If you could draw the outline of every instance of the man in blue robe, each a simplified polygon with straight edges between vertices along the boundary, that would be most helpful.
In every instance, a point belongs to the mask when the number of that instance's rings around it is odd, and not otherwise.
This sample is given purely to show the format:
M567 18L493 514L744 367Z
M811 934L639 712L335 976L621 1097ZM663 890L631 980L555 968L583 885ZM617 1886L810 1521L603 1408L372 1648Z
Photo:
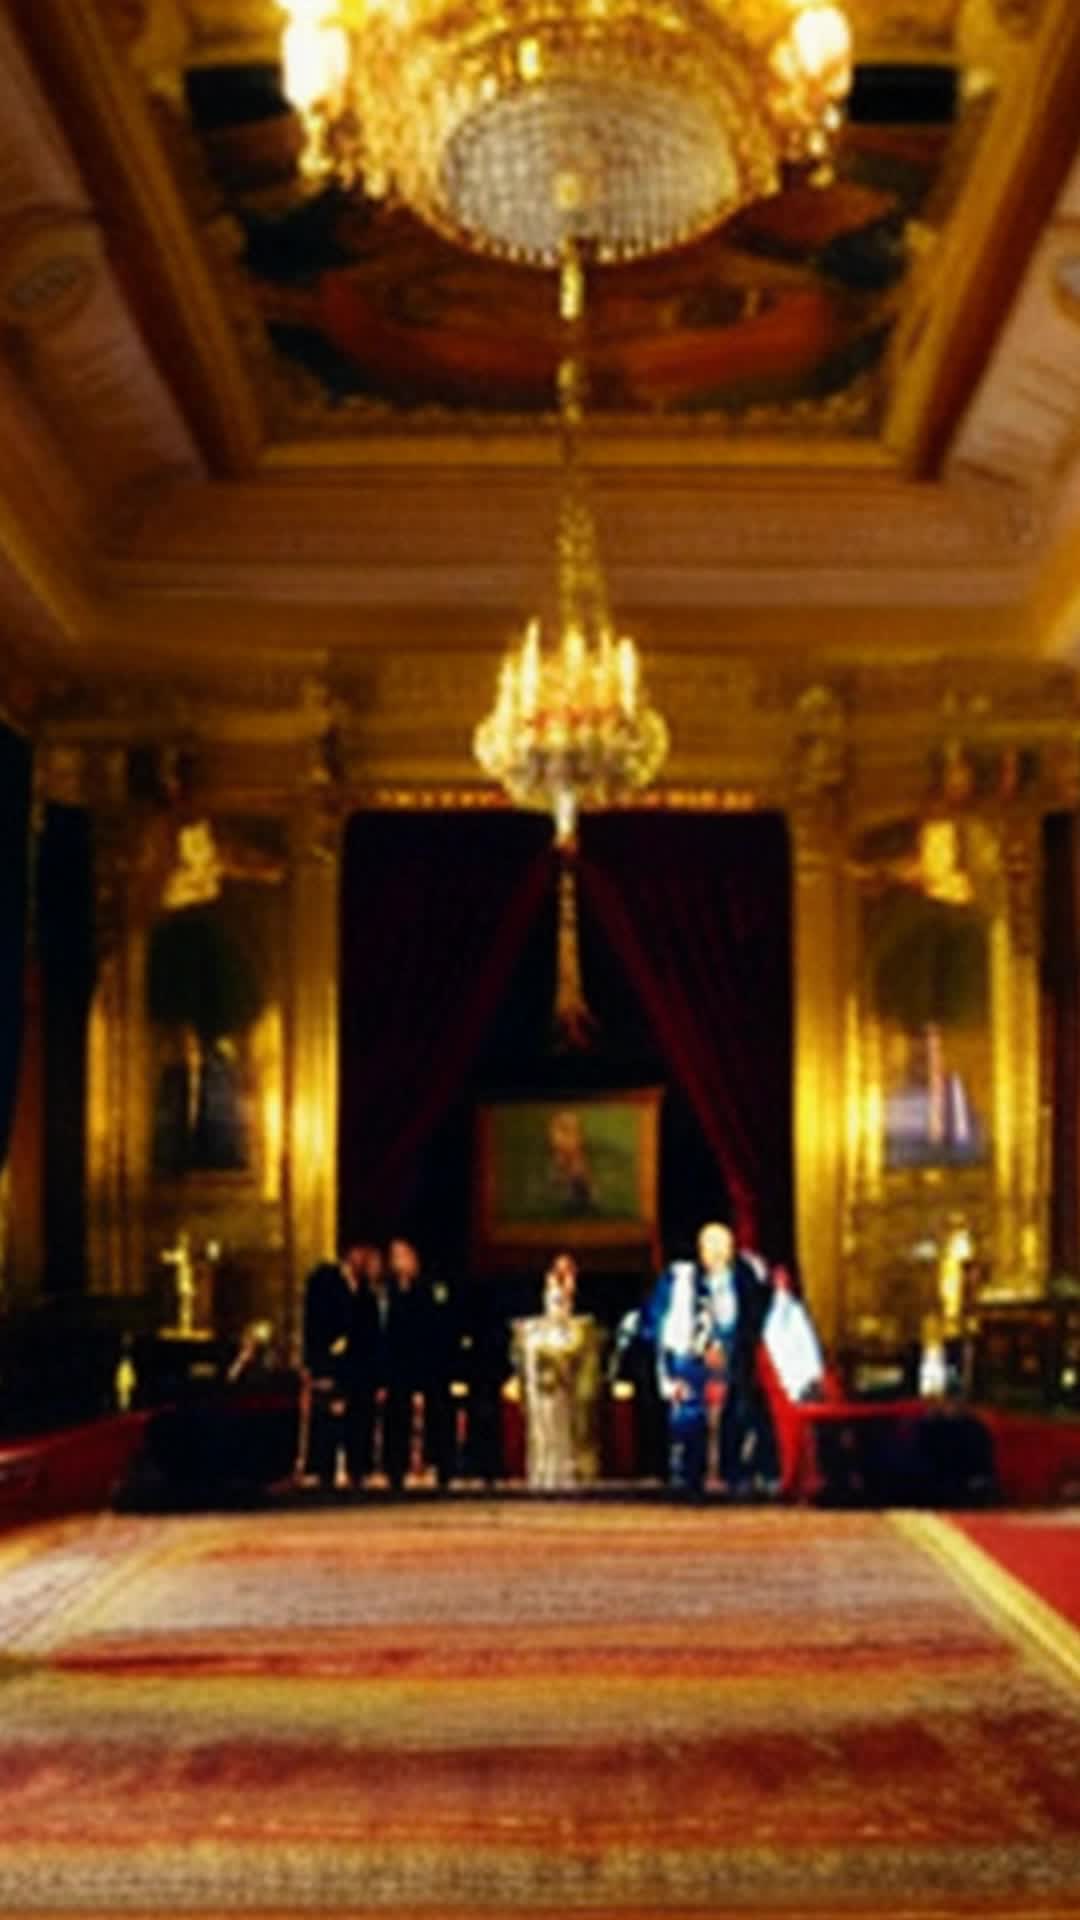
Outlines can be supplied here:
M659 1390L668 1408L669 1482L680 1491L701 1492L707 1474L710 1406L719 1407L719 1470L729 1491L739 1493L769 1475L773 1452L771 1430L756 1374L758 1345L770 1298L769 1288L750 1259L736 1254L733 1234L726 1224L711 1221L699 1233L697 1262L674 1261L661 1277L646 1316L654 1335Z

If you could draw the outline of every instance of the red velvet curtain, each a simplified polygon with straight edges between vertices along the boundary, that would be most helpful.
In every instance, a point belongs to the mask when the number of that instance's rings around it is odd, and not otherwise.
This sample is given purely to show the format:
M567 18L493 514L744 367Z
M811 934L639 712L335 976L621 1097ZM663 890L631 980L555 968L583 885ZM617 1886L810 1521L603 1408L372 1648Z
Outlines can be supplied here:
M354 815L347 830L343 871L340 1226L343 1233L392 1231L409 1196L418 1154L460 1090L552 881L549 823L517 814L370 814Z
M549 943L555 873L549 823L516 814L373 814L355 815L346 837L343 886L340 1226L344 1232L386 1232L406 1215L415 1198L424 1150L480 1067L492 1073L492 1044L508 1049L505 1069L526 1072L543 1056L548 1033L504 1034L530 939ZM586 957L599 936L628 979L673 1078L684 1087L729 1194L740 1238L778 1256L791 1253L789 860L785 828L779 816L688 816L637 813L590 817L582 830L581 901ZM596 969L599 1045L605 1044L603 980ZM596 1062L588 1061L582 1084L595 1084Z
M604 815L586 820L579 863L583 896L623 961L674 1073L684 1087L726 1180L739 1242L788 1256L792 1241L790 953L790 865L786 828L778 815L717 816L637 813Z
M1044 855L1042 985L1044 1084L1049 1088L1051 1123L1050 1261L1052 1272L1080 1273L1080 997L1080 831L1075 814L1058 813L1048 816L1044 824Z

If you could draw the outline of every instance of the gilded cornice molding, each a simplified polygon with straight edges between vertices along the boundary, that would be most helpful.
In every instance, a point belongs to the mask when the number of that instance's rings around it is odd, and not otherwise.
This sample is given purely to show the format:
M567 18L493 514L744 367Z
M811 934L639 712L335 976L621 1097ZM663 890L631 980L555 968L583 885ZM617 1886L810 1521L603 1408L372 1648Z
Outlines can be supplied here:
M1061 668L966 671L946 662L841 669L808 677L805 651L794 648L775 658L672 648L645 654L650 690L671 729L672 751L657 804L681 804L671 794L698 795L703 806L782 806L811 848L830 844L843 819L866 823L957 802L953 772L970 769L978 806L1019 818L1075 803L1080 789L1080 696L1075 675ZM430 646L329 661L314 675L295 662L252 672L234 684L201 684L196 668L165 684L151 672L111 687L57 689L38 722L42 740L56 750L166 747L182 740L197 754L201 781L228 804L263 809L302 803L321 845L342 811L372 792L478 791L472 744L473 724L489 703L497 651L453 652Z
M881 475L807 476L595 469L593 485L600 536L613 591L628 607L830 603L889 606L1022 603L1044 530L1029 501L1007 487L918 488ZM545 470L457 467L431 471L409 468L335 476L296 475L226 486L182 486L149 502L141 522L109 563L109 582L117 596L197 596L203 599L395 608L437 605L512 609L547 582L554 525L554 478Z
M894 722L897 715L909 717L913 724L924 725L931 719L946 727L961 726L988 736L1023 725L1075 723L1080 716L1080 696L1076 674L1068 667L1053 662L960 660L940 656L930 660L861 665L851 669L850 682L852 702L861 723Z
M996 704L985 695L964 701L951 694L936 708L894 709L888 718L879 711L859 716L849 803L852 818L863 828L910 816L931 814L982 819L1004 837L1015 830L1024 834L1048 811L1074 808L1080 796L1080 710L1075 679L1070 678L1055 702L1048 686L1046 700Z
M888 468L896 463L875 439L883 400L880 378L873 372L853 379L841 391L818 398L748 405L722 422L710 415L653 420L607 412L592 423L591 436L613 450L626 449L627 459L656 448L655 457L707 457L716 466L741 466L752 460L764 466L790 466L795 458L826 466L864 465ZM342 443L355 458L365 462L392 440L397 448L420 447L441 439L461 441L495 432L510 441L536 437L537 414L484 414L433 404L405 410L390 400L360 395L331 400L315 377L280 359L270 363L263 352L251 368L266 395L278 458L282 464L309 464L325 455L325 443ZM255 309L250 293L243 288L234 310L241 325Z
M474 700L485 702L497 664L501 629L495 624L482 645L447 648L440 626L422 628L402 647L388 629L383 648L357 658L329 652L245 655L213 676L191 654L158 661L128 659L120 675L55 685L48 709L54 725L107 729L120 738L135 725L165 739L201 714L228 736L273 715L294 738L314 738L343 715L367 721L429 713L469 713ZM1025 728L1051 734L1080 724L1080 679L1073 668L1053 661L924 659L847 662L819 681L808 678L805 650L789 634L787 644L767 650L710 647L704 634L688 645L671 632L647 659L650 684L658 698L699 700L772 728L795 715L812 733L821 702L842 710L855 736L904 725L996 741Z

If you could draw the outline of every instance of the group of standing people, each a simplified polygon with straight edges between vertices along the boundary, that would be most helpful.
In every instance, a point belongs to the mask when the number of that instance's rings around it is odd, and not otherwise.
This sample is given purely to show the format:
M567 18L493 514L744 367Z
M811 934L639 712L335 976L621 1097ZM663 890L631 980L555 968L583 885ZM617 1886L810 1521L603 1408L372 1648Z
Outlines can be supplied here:
M737 1248L730 1226L715 1220L701 1227L694 1258L666 1265L640 1309L626 1316L617 1329L608 1375L614 1380L632 1349L638 1354L639 1420L646 1420L649 1400L661 1413L668 1484L678 1491L697 1493L717 1481L733 1494L774 1492L781 1474L765 1376L770 1367L778 1390L794 1402L821 1394L825 1372L820 1344L788 1271ZM305 1298L304 1347L307 1400L306 1470L324 1486L361 1485L378 1465L392 1490L399 1490L414 1463L433 1469L439 1486L448 1486L458 1458L452 1382L461 1369L455 1318L446 1292L427 1285L414 1244L396 1237L385 1250L364 1241L348 1245L339 1260L320 1263L309 1276ZM482 1478L495 1481L500 1388L504 1371L514 1366L524 1404L527 1482L537 1489L559 1490L588 1482L599 1471L598 1411L606 1336L597 1320L577 1310L575 1260L563 1251L547 1270L540 1314L513 1322L511 1344L498 1343L507 1368L495 1363L495 1346L473 1341L468 1417L474 1463L483 1458Z
M309 1274L305 1294L303 1342L307 1397L306 1436L301 1448L307 1473L327 1488L341 1483L341 1466L347 1483L360 1485L379 1463L392 1489L401 1489L416 1451L434 1468L440 1486L449 1483L454 1446L451 1382L454 1354L447 1298L425 1281L416 1247L405 1238L394 1238L384 1250L370 1242L350 1242L338 1260L321 1262Z
M796 1403L820 1396L824 1386L824 1359L812 1323L786 1267L770 1268L760 1255L737 1251L733 1232L724 1222L708 1222L697 1237L696 1259L675 1260L665 1267L640 1308L619 1322L608 1377L629 1372L635 1381L640 1426L647 1427L654 1406L662 1423L654 1464L674 1490L698 1494L709 1483L722 1485L733 1495L765 1495L778 1489L780 1469L766 1374L771 1369L777 1391ZM595 1475L595 1402L600 1386L595 1321L574 1311L576 1266L565 1252L554 1259L545 1279L542 1314L515 1323L515 1353L525 1398L527 1480L538 1489L570 1488ZM652 1452L642 1432L638 1449Z

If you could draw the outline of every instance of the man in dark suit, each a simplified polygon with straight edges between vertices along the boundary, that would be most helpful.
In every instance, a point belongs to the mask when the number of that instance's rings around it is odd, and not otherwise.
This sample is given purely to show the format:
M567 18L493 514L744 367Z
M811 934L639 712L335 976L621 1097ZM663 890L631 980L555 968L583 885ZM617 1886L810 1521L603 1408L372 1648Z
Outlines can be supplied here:
M401 1490L411 1461L414 1413L418 1396L428 1389L430 1317L428 1299L421 1280L420 1260L415 1246L400 1236L391 1241L388 1250L389 1285L383 1334L381 1374L385 1392L383 1435L384 1464L392 1492Z
M309 1273L305 1286L303 1325L303 1349L304 1385L307 1409L306 1459L300 1464L326 1488L333 1488L345 1401L344 1373L349 1337L352 1294L359 1280L364 1247L349 1244L338 1259L321 1261Z
M354 1250L355 1256L347 1267L346 1346L337 1372L343 1399L343 1437L347 1475L353 1486L361 1486L374 1465L374 1437L377 1394L381 1382L387 1313L386 1288L383 1256L378 1246L366 1244Z
M447 1284L437 1278L426 1285L426 1342L424 1444L426 1460L434 1467L439 1488L445 1490L459 1467L453 1386L461 1371L460 1328L456 1302Z

